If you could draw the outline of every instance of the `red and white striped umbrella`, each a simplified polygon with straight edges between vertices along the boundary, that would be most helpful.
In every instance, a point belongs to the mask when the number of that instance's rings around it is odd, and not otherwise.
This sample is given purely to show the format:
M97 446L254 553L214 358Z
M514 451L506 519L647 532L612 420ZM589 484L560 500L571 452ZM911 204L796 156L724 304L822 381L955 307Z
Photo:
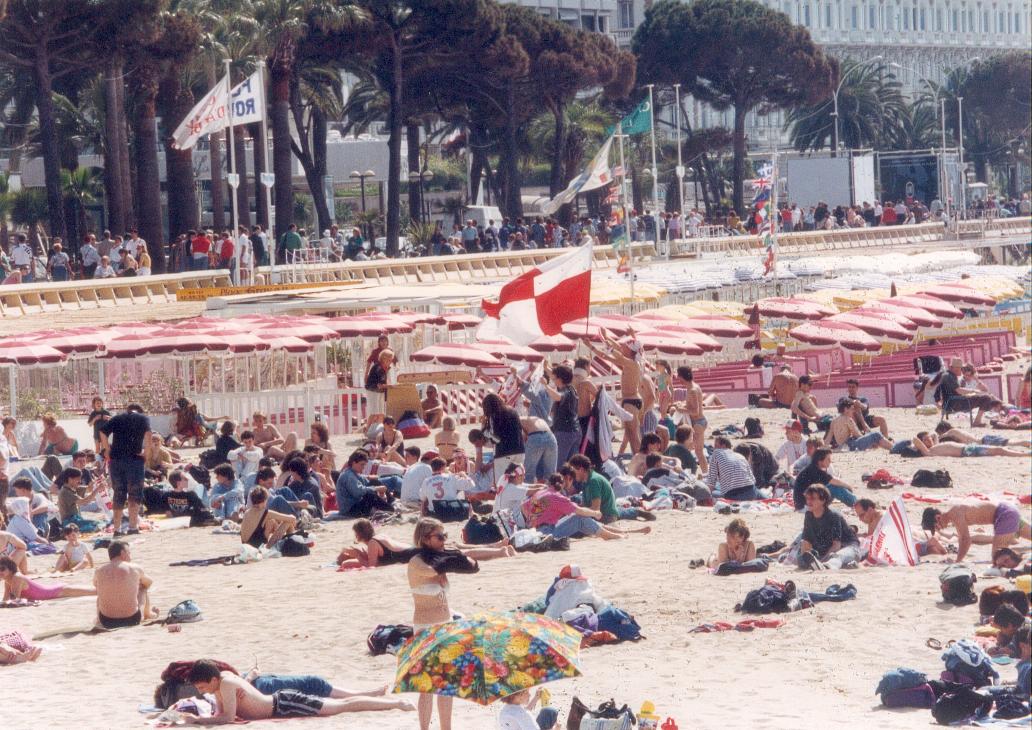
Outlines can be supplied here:
M486 339L471 343L471 346L489 353L501 359L522 362L541 362L544 358L541 353L529 347L520 346L507 339Z
M852 325L875 337L896 341L909 341L914 337L913 332L893 320L874 316L866 316L862 313L852 311L834 315L824 321L841 322Z
M660 324L638 333L642 335L650 334L676 338L697 346L705 352L715 352L723 349L723 345L711 336L688 327L677 324Z
M772 318L794 320L815 320L837 313L837 309L812 301L785 297L771 297L757 301L754 307L763 316Z
M805 343L817 346L837 345L850 350L863 351L880 351L881 346L877 340L866 332L850 324L825 320L802 323L788 331L790 336L795 339Z
M727 317L716 315L689 317L681 320L676 324L715 337L719 337L728 339L735 338L748 338L754 335L753 329L740 321Z
M851 310L847 313L877 320L895 323L909 332L914 333L919 327L919 325L900 311L881 310L873 308L869 308L865 306Z
M299 354L309 352L314 348L314 343L292 336L274 336L265 340L273 350L281 350L295 354Z
M938 286L931 286L923 289L919 294L926 294L948 302L984 307L990 307L995 306L996 300L987 294L961 284L946 284Z
M172 331L154 333L150 335L131 335L112 340L106 347L106 357L120 359L156 355L188 354L190 353L228 351L230 347L227 342L214 335L203 333L179 334Z
M17 340L27 344L45 344L68 355L78 354L95 353L103 350L106 343L112 336L104 330L66 330L62 331L44 330L17 336Z
M650 332L636 333L633 338L624 338L624 342L635 340L641 345L643 350L678 356L691 356L704 354L703 348L676 335L667 336L661 333L654 331Z
M558 352L571 352L576 349L576 343L564 335L559 334L550 336L543 335L532 342L527 346L537 351L545 353Z
M29 341L8 340L0 342L0 365L8 365L31 366L57 363L65 361L68 357L65 353L48 345Z
M474 328L479 326L483 322L483 318L479 316L466 314L453 314L443 316L449 331L455 331Z
M904 321L913 323L916 327L924 327L941 328L943 324L940 318L927 310L914 306L909 306L902 303L894 303L893 299L873 301L854 311L862 311L874 314L883 314L887 316L897 318L900 323L906 325Z
M588 340L594 342L601 342L604 331L602 327L593 322L589 324L583 319L561 325L561 332L564 336L573 340Z
M944 300L926 294L915 294L895 297L879 301L890 306L896 303L925 310L941 318L963 319L964 315L961 310Z
M324 320L324 326L330 327L341 336L350 338L361 337L375 338L382 335L413 332L413 326L397 318L387 318L367 319L363 317L338 317Z
M209 332L240 331L247 331L251 325L233 319L206 317L198 317L168 324L167 329L173 329L184 332L193 331Z
M327 325L303 322L295 323L278 322L261 324L252 331L259 336L271 335L276 336L286 336L297 337L311 343L317 343L340 338L340 334Z
M458 343L440 343L425 347L411 355L410 359L417 362L428 362L456 366L479 367L504 366L504 362L490 353L470 345Z

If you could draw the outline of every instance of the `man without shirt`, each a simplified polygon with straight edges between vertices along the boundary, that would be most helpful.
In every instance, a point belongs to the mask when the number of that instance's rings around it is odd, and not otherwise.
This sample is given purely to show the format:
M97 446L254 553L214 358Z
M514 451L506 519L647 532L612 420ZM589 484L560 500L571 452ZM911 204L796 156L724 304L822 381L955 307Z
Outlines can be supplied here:
M812 378L806 374L798 379L798 388L790 404L790 409L793 415L803 423L804 431L808 433L810 422L819 420L822 416L817 406L815 398L810 393L812 386Z
M757 406L763 408L790 408L799 388L799 378L793 373L788 365L782 365L779 372L773 376L768 390L767 397L757 399Z
M880 431L870 431L865 434L861 434L855 420L855 414L856 402L846 398L841 398L837 405L838 415L831 422L824 438L824 445L833 448L847 447L851 451L863 451L873 448L882 448L890 451L893 445Z
M882 512L873 501L867 498L861 498L853 506L854 513L867 528L866 537L872 537L883 516ZM923 557L930 554L941 555L947 554L947 550L935 536L931 536L925 541L914 535L915 544L918 556Z
M953 507L944 513L938 509L931 507L925 509L922 515L922 528L933 534L951 525L956 528L959 544L955 561L960 562L965 558L973 542L969 527L973 525L992 525L994 532L991 555L996 555L999 550L1016 542L1018 537L1032 541L1032 527L1023 517L1018 508L1007 502L998 503L962 504Z
M108 548L109 563L96 569L94 576L94 585L97 590L97 604L98 622L103 627L109 629L139 625L143 620L157 617L158 610L150 606L149 589L153 583L140 567L132 563L128 545L124 542L114 541Z
M640 345L635 341L617 343L602 330L602 339L609 348L608 355L620 370L621 388L621 406L633 416L631 420L624 423L624 428L628 431L626 435L632 452L636 453L640 449L642 416L644 403L641 394L641 382ZM589 349L596 354L600 354L591 343L587 341Z
M219 670L218 666L209 660L196 661L188 676L188 680L201 694L213 694L216 700L214 716L203 718L186 714L182 715L186 724L203 725L218 725L235 723L238 718L245 721L298 717L328 716L351 712L396 709L415 711L415 706L406 700L381 697L354 697L343 699L317 697L290 689L281 689L271 695L264 695L242 677L232 672Z
M677 375L686 383L687 392L683 410L687 413L692 427L694 449L701 473L706 473L708 469L708 462L705 450L705 435L708 424L704 411L704 399L702 390L694 380L692 368L685 366L677 367Z

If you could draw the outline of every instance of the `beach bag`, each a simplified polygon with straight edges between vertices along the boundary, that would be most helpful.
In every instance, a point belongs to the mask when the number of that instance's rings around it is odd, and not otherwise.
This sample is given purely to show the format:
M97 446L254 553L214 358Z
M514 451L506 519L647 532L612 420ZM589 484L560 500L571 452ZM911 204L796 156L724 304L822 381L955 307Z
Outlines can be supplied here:
M206 490L211 487L210 480L210 475L208 469L202 466L190 465L187 469L188 474L198 483L202 485Z
M473 515L466 523L462 530L463 542L468 544L479 545L489 544L498 541L502 539L502 533L497 523L491 518L478 515Z
M179 603L169 610L165 623L170 624L191 623L201 621L203 617L201 611L196 602L191 599L187 599Z
M958 684L970 684L976 687L982 687L993 683L999 676L988 654L975 642L967 639L963 639L952 644L943 653L941 657L944 662L946 671L942 674L950 673Z
M181 699L197 696L197 691L188 681L189 674L195 663L191 660L186 661L174 661L168 664L160 675L161 683L154 691L154 705L164 709L173 705ZM228 671L234 674L239 674L234 667L220 660L212 659L213 663L222 671Z
M880 694L883 706L891 708L917 708L928 709L933 707L936 702L936 696L931 686L926 683L915 687L896 690Z
M435 500L431 501L431 510L436 518L442 522L446 523L453 522L459 522L467 519L470 515L470 502L464 500Z
M592 710L575 695L572 701L567 721L567 730L629 730L636 722L633 714L626 704L618 709L612 699L600 705L597 710Z
M918 469L912 478L911 486L926 488L953 488L952 478L947 470L937 470L933 471L925 469Z
M430 435L431 431L427 424L418 416L407 411L398 424L398 429L402 434L405 439L410 439L423 438Z
M277 546L280 553L283 557L300 557L309 555L311 551L306 541L305 537L299 534L295 534L285 537Z
M882 695L900 690L909 689L920 686L927 683L927 677L925 673L912 669L900 667L886 672L882 677L874 693Z
M959 606L964 606L979 601L973 590L973 586L976 580L975 571L963 564L955 564L948 567L939 575L940 585L943 601Z
M637 641L643 638L639 625L633 617L625 611L614 606L610 605L597 614L599 631L607 631L614 634L621 641Z
M388 653L395 654L400 647L414 635L413 627L406 625L378 625L369 635L367 639L367 647L371 655L376 656L383 655Z
M956 686L951 688L937 699L932 709L933 716L939 725L951 725L964 722L971 718L986 716L991 708L993 703L992 698L969 688Z

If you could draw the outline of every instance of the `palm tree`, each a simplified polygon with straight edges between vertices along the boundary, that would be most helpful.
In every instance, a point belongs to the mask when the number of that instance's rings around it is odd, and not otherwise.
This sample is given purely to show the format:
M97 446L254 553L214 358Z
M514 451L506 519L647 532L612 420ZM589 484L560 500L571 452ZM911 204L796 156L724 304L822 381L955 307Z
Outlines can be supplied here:
M331 66L306 61L300 63L292 85L290 105L298 140L291 143L293 152L302 165L314 205L320 230L329 229L332 220L323 181L327 174L327 136L329 121L342 119L343 97L338 70Z
M838 92L838 122L840 143L847 148L877 147L881 141L884 131L891 127L903 112L906 104L901 85L892 72L883 63L871 61L862 62L846 58L842 63L839 79L844 79ZM816 105L800 107L790 110L786 119L786 128L790 128L791 143L798 151L819 150L833 143L835 122L833 98Z
M82 234L88 231L88 217L87 208L96 204L97 200L103 189L102 182L102 171L95 167L82 167L74 170L61 170L62 188L65 197L74 212L76 223L75 228ZM79 240L68 241L70 245L69 254L78 251Z
M893 124L886 129L883 140L884 148L892 150L913 150L934 148L941 145L937 120L938 115L935 107L921 100L906 104L899 112Z
M449 196L442 200L437 201L437 206L440 212L446 215L451 215L454 224L461 224L463 219L464 213L468 206L463 196Z
M10 213L12 221L18 225L24 226L28 229L29 239L34 251L41 250L41 241L39 229L39 224L48 218L50 208L46 190L41 188L23 188L22 190L12 195Z

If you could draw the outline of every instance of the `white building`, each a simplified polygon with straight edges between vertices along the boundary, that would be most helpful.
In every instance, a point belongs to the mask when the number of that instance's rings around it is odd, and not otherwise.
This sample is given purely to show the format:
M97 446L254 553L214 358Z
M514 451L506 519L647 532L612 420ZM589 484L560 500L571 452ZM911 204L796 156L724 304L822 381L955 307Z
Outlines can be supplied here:
M1030 46L1030 1L1025 0L760 0L763 4L786 13L793 22L806 26L814 40L830 55L840 59L870 60L876 57L892 69L908 92L922 87L925 78L939 83L948 69L1009 50L1027 50ZM642 21L652 0L617 0L616 25L612 32L619 44L629 46L634 30ZM750 146L765 148L775 139L788 142L783 133L784 113L780 111L764 117L752 113L746 121ZM733 112L715 112L704 104L696 103L690 107L690 121L695 127L733 126Z
M513 3L534 9L544 16L562 21L574 27L590 31L609 33L617 26L615 15L617 0L499 0L503 2Z

